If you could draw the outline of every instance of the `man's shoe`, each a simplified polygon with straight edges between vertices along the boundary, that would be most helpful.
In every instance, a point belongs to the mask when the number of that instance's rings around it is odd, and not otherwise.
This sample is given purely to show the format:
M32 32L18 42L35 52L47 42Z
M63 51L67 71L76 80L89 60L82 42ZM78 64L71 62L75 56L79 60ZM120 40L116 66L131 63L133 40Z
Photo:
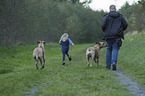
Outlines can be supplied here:
M105 67L110 70L110 67L108 66Z
M116 70L116 64L111 65L113 66L112 70Z
M69 57L69 61L73 60L71 59L73 58Z

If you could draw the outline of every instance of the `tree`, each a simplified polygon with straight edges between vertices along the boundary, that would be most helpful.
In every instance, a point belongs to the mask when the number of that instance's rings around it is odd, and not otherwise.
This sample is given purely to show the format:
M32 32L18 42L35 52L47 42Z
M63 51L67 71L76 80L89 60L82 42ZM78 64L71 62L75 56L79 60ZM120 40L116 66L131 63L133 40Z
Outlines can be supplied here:
M145 1L144 0L141 0L137 2L142 5L142 6L145 11Z
M3 0L0 4L0 15L1 19L0 26L0 44L9 47L10 45L24 43L33 43L39 40L43 40L47 42L58 42L61 35L65 32L69 34L73 41L77 43L81 43L94 42L97 40L101 40L102 33L100 25L101 21L103 17L103 12L96 12L88 8L86 8L79 3L78 4L79 0L71 1L73 0L21 0ZM86 1L89 3L91 0ZM67 3L70 2L72 3Z

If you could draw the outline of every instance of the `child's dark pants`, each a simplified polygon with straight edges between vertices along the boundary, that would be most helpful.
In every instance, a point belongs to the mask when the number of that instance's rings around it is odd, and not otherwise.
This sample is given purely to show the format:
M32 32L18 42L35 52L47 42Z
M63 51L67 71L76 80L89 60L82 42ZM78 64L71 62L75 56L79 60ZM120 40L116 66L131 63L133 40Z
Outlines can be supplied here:
M69 47L67 46L63 46L62 49L63 57L63 61L65 61L65 53L68 57L69 59L70 57L68 53L69 49Z

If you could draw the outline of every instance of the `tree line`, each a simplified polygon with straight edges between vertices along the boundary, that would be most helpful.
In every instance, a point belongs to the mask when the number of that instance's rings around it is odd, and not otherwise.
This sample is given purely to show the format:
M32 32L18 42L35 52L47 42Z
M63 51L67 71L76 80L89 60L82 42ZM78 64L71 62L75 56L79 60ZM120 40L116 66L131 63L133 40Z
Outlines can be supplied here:
M86 0L82 3L81 4L79 0L1 0L0 5L0 43L1 47L3 45L8 47L15 44L27 43L32 44L39 40L43 40L49 43L52 42L58 42L60 38L60 37L65 31L69 34L71 39L76 43L88 43L98 41L102 41L103 33L101 29L101 24L103 17L107 12L101 11L94 11L88 7L84 7L83 4L87 4L91 3L91 0ZM132 5L130 5L127 3L119 10L120 14L121 12L127 20L129 24L128 32L129 31L138 30L143 30L144 28L144 15L144 1L140 0L140 2L136 4Z
M143 0L139 0L138 3L134 3L133 5L129 5L129 4L127 1L125 5L123 5L119 11L122 15L123 13L123 15L126 19L129 25L127 29L127 32L131 32L135 31L142 32L144 29L145 31L145 1Z

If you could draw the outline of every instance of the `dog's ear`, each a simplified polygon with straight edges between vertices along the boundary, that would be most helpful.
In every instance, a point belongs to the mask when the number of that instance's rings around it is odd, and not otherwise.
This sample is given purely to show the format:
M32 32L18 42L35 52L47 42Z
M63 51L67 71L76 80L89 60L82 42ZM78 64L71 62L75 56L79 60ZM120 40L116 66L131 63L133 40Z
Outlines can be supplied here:
M43 41L43 44L45 44L45 41Z
M41 42L39 41L37 41L37 44Z
M99 44L100 43L96 41L95 44Z
M99 46L101 46L101 43L99 41Z
M101 43L100 42L96 42L96 45L97 43L100 47Z

